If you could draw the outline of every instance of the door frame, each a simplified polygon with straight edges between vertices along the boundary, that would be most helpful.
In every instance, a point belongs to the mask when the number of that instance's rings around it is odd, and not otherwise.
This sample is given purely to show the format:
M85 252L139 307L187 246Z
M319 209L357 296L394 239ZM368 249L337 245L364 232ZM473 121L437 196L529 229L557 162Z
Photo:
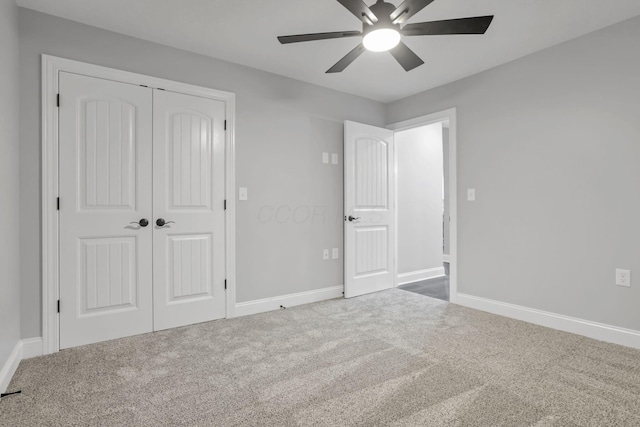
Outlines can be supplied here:
M42 355L59 352L59 338L60 328L57 307L59 296L59 212L57 208L58 184L59 129L57 101L59 90L59 72L65 72L171 91L225 102L226 121L225 162L225 197L226 201L225 226L226 277L227 281L226 300L226 318L234 317L236 294L235 241L235 93L227 92L86 63L48 55L42 55L42 96L41 100L42 152L41 164L42 170L42 287Z
M450 128L449 133L449 188L450 224L450 233L449 237L450 251L449 261L450 269L450 303L457 303L458 276L457 237L457 125L457 111L455 107L442 111L391 124L386 127L396 132L402 131L437 123L448 120ZM395 256L394 287L398 287L397 270L398 240L398 217L396 214L395 221L396 234L395 241ZM396 183L394 206L396 213L398 208L397 191L397 178ZM395 173L397 176L397 153L394 153L395 159ZM397 151L397 145L393 148Z

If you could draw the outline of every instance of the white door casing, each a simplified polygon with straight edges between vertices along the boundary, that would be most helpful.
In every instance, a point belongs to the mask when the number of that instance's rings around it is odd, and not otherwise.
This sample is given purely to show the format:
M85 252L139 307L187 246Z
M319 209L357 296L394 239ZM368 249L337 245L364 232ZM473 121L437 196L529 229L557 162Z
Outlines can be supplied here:
M65 100L59 111L60 143L59 147L60 211L60 298L63 305L60 316L60 349L152 331L152 226L143 227L135 223L144 218L151 221L152 154L152 91L148 88L96 78L61 72L59 85Z
M225 178L225 102L160 90L154 90L153 115L154 119L153 182L153 231L154 331L217 319L225 317L225 223L224 210ZM163 226L156 225L159 218L168 222Z
M396 132L445 121L449 121L449 160L448 164L449 172L449 215L450 219L449 246L449 253L450 275L449 279L450 303L457 303L457 267L458 263L457 250L457 238L458 234L457 229L457 111L455 107L450 109L414 118L389 125L389 128ZM397 243L395 252L397 255Z
M394 287L395 266L394 253L395 231L394 191L395 187L394 154L394 133L390 130L348 121L345 124L345 232L345 297L349 298ZM352 222L349 217L356 218Z

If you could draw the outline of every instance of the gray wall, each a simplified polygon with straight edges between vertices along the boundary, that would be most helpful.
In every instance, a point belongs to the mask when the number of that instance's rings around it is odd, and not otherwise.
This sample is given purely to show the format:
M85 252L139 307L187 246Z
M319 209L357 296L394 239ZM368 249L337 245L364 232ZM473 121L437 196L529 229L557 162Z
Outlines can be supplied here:
M322 151L342 153L343 121L350 120L384 126L385 108L382 104L245 67L121 35L21 8L20 12L21 132L20 180L23 192L20 205L23 222L20 230L22 241L22 337L39 336L41 328L40 218L40 54L44 53L125 70L233 92L237 94L237 186L249 187L249 200L237 204L237 301L241 302L339 285L343 284L343 261L322 261L322 248L342 247L342 166L322 165Z
M631 288L616 287L614 277L616 266L640 272L640 61L640 17L540 52L480 74L388 105L387 120L391 123L453 107L458 108L458 210L459 292L632 329L640 330L640 281L636 278ZM477 202L466 202L466 188L477 188Z
M13 0L0 0L0 94L0 164L0 337L0 368L3 366L20 338L20 286L19 253L20 243L18 231L19 217L19 148L18 107L19 103L18 82L19 78L18 59L18 9Z
M443 208L443 182L442 123L437 123L432 125L396 132L395 136L397 173L398 257L398 275L443 267L443 224L442 220Z

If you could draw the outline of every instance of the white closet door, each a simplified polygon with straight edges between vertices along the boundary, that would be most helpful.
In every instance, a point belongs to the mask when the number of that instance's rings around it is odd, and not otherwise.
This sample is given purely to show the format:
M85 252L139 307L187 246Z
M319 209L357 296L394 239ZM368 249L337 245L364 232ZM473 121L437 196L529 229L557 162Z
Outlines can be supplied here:
M345 297L349 298L394 287L394 214L394 138L393 131L353 122L345 122L345 231Z
M154 268L154 329L158 330L217 319L225 317L225 220L224 216L225 136L224 126L225 106L223 102L160 90L154 90L154 192L153 196L154 214L153 224Z
M60 227L60 349L152 331L152 226L143 227L137 224L142 218L151 221L152 198L152 90L142 87L62 72L59 79L61 100L59 113Z

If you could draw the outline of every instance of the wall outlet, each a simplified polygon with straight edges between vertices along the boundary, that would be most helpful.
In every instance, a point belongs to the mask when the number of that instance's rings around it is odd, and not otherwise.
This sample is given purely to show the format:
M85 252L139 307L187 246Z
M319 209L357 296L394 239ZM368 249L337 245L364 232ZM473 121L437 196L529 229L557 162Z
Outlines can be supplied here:
M239 200L244 201L248 200L248 191L247 187L239 187Z
M328 249L324 249L323 252L323 260L329 260L329 251Z
M336 153L332 153L331 158L331 163L334 165L338 165L338 154Z
M337 260L335 259L339 259L339 249L337 248L333 248L332 251L332 259Z
M328 164L329 162L329 153L325 152L323 152L322 155L322 163L324 164Z
M629 270L620 269L616 269L616 286L630 287L631 285L631 271Z
M475 201L476 199L476 190L474 189L468 189L467 192L467 200L470 201Z

